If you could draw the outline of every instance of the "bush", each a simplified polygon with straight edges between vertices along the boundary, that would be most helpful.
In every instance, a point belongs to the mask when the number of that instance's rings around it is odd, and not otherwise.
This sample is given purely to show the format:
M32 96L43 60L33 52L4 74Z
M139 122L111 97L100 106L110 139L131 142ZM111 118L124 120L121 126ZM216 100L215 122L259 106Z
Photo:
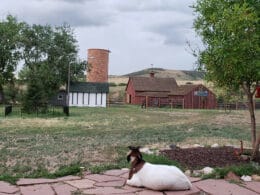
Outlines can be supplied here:
M116 87L118 85L116 83L112 82L110 82L109 85L109 87Z

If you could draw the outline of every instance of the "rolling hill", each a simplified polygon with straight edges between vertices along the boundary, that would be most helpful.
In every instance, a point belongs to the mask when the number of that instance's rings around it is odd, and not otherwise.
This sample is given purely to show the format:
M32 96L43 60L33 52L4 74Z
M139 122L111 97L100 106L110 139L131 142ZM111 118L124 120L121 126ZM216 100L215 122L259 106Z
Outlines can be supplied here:
M146 69L120 76L109 76L109 82L112 82L117 84L122 83L127 83L129 77L138 76L143 76L148 77L150 72L153 71L155 72L155 77L164 78L174 78L179 82L183 83L187 82L202 83L204 79L205 74L206 73L197 71L179 70L172 70L160 68L152 68L154 69L148 68L150 69Z
M124 75L125 76L149 76L149 73L152 71L154 71L157 77L161 77L164 78L169 77L173 77L177 80L203 80L205 74L202 72L197 71L179 70L173 70L158 68L152 68L154 69L148 68L150 69L146 69L139 71L135 72Z

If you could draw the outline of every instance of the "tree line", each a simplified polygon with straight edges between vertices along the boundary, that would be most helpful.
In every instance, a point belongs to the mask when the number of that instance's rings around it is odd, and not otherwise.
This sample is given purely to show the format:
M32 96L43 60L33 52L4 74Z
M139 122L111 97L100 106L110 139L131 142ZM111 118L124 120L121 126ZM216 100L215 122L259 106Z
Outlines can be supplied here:
M16 18L9 14L4 20L0 22L0 102L4 103L20 101L24 110L28 112L34 111L37 107L41 107L43 110L47 108L48 100L59 90L61 86L66 86L69 75L71 80L83 77L86 64L86 62L78 58L78 48L77 41L73 33L73 29L67 24L56 26L34 24L30 25L25 22L19 22ZM18 66L23 68L15 75ZM71 74L68 75L70 66L72 69Z

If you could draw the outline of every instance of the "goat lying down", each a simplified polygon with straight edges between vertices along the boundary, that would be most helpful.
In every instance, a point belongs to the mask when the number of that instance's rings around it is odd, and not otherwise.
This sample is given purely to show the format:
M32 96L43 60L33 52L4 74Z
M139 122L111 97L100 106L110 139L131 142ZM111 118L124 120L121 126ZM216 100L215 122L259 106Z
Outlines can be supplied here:
M141 152L139 150L140 147L135 147L129 146L130 151L127 156L127 160L131 162L131 166L128 180L125 182L129 185L139 187L145 187L154 190L189 190L192 186L190 181L180 169L174 166L162 165L154 165L143 160Z

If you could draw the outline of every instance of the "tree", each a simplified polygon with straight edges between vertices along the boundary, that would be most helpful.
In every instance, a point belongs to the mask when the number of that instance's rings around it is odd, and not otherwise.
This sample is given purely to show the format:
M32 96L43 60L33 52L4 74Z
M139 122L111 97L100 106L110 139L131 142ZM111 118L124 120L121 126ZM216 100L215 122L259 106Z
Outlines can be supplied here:
M196 14L196 18L194 22L194 26L197 33L202 39L203 44L206 48L202 51L198 51L198 56L199 68L206 70L206 78L221 87L229 88L231 90L236 90L241 87L247 96L248 104L248 108L251 120L251 139L253 150L252 159L255 159L259 154L260 134L257 138L256 129L256 122L253 101L254 94L256 90L256 85L260 84L260 16L260 0L198 0L193 6L193 8Z
M27 92L23 104L26 111L30 111L40 106L46 108L48 101L59 89L63 85L67 83L68 77L69 66L76 67L77 72L81 72L84 67L81 62L77 58L77 42L70 27L66 25L54 28L48 25L43 26L41 25L31 25L33 26L26 25L22 31L23 35L23 57L25 65L19 76L23 77L22 79L26 81L27 87Z
M17 81L15 78L13 81L6 84L5 85L3 88L3 89L5 96L5 102L9 104L16 104L19 99L20 94L20 90L18 86L17 84L16 86Z
M16 19L16 18L10 15L8 15L5 20L0 22L0 103L4 98L3 86L13 81L14 77L14 72L20 59L19 43L20 37L20 32L23 25L23 23L19 23Z

